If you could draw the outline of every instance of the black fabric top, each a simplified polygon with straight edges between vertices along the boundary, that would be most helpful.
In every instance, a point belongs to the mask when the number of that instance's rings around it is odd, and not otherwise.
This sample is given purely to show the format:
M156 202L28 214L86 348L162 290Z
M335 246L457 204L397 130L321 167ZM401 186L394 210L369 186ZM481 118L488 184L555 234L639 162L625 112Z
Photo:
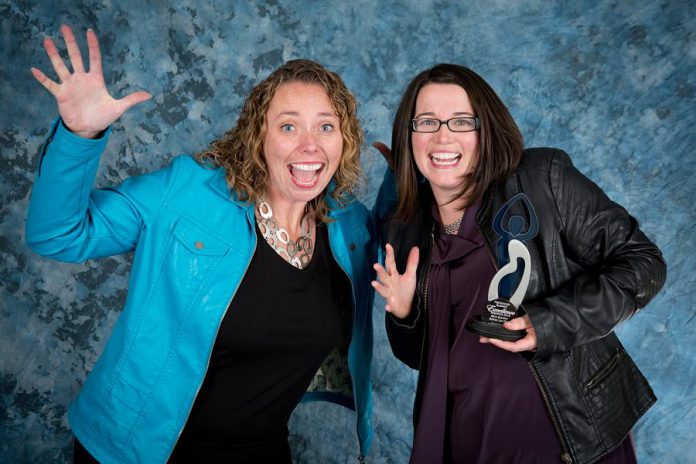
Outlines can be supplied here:
M344 326L350 318L350 284L331 254L326 226L317 226L315 250L310 264L304 269L297 269L287 262L268 245L257 228L258 244L249 267L221 323L206 376L171 461L225 462L278 462L280 450L287 450L287 421L325 358L342 340Z

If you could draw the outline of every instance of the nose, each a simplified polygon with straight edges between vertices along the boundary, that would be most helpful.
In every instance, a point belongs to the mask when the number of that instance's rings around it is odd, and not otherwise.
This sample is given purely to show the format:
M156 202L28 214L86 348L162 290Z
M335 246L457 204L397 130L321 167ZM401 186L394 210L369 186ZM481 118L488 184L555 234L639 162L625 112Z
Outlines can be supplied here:
M300 140L300 151L310 153L317 151L318 147L316 135L310 130L307 130L302 133Z
M441 124L440 128L439 129L434 135L435 140L439 142L446 142L450 140L452 134L449 128L446 124Z

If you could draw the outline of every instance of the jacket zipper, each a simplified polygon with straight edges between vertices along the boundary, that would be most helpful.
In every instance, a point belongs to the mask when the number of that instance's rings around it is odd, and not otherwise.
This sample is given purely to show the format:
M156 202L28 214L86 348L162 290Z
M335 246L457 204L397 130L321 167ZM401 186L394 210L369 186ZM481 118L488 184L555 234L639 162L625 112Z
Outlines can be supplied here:
M570 464L573 462L570 454L568 453L563 436L558 425L556 418L552 411L548 397L545 390L542 385L537 371L531 360L528 364L541 395L550 417L556 433L559 439L562 449L561 460L565 463Z
M227 313L230 305L234 298L253 259L258 243L255 231L255 224L253 224L254 230L253 238L254 242L253 251L244 271L234 292L230 298L220 319L218 325L215 335L208 354L208 358L203 378L199 384L188 412L186 416L186 419L178 433L175 441L168 454L166 461L168 462L190 417L190 415L206 376L209 368L213 350L222 322Z
M560 443L562 451L561 458L562 462L569 464L572 463L571 455L568 453L564 438L559 427L555 416L549 402L547 394L540 381L539 376L533 363L531 360L528 365L538 388L540 392L551 421ZM498 271L499 267L496 259L492 251L489 243L479 225L477 224L478 231L484 239L486 249L491 259L495 269Z
M422 338L422 343L420 352L419 367L419 371L420 373L423 365L423 357L426 337L427 323L427 304L429 276L429 272L431 265L432 248L434 247L434 234L435 233L431 232L430 237L430 248L428 251L428 263L424 273L423 298L423 314L420 316L424 317L424 332Z

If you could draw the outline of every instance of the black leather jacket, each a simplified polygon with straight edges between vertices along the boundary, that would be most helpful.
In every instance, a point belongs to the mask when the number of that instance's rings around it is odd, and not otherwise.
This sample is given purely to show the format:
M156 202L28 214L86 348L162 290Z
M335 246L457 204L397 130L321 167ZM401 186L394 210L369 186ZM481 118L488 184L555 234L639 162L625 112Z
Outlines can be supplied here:
M540 222L537 236L526 242L532 258L530 283L523 304L537 333L538 345L536 353L526 353L530 368L546 404L563 448L562 462L590 463L599 459L621 443L637 420L657 400L652 390L615 335L614 328L647 304L663 285L666 275L666 267L659 250L639 229L637 221L620 206L608 199L601 189L574 168L568 156L558 149L527 149L515 174L490 186L484 195L477 221L493 260L497 235L492 226L493 215L514 195L523 192L531 202ZM392 349L397 358L423 374L427 368L426 311L427 280L433 223L430 211L431 195L426 182L420 195L422 211L415 220L406 224L391 220L383 222L384 237L396 250L397 268L403 273L409 249L416 244L421 250L416 296L411 313L404 321L387 314L386 327ZM414 424L417 418L425 375L419 375L414 414ZM527 218L528 210L520 204L511 206L513 213Z

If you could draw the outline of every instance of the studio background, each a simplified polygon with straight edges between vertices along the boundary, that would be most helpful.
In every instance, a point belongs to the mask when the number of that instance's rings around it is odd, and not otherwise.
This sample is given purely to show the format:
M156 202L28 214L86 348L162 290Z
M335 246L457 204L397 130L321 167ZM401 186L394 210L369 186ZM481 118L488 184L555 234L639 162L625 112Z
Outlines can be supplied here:
M40 42L47 34L57 39L60 23L72 24L87 60L84 31L92 26L101 41L105 78L111 94L118 97L141 88L154 94L153 100L132 109L116 123L96 180L97 187L118 183L129 176L157 169L177 154L198 152L234 125L242 103L252 86L288 59L311 58L340 73L359 101L359 114L369 141L390 141L393 116L404 87L416 73L440 61L468 65L488 80L507 104L525 136L526 145L565 148L578 168L639 219L643 231L661 247L668 265L668 284L650 305L618 330L620 337L654 388L659 400L634 429L639 463L687 462L693 458L693 433L696 429L696 337L693 299L696 213L696 25L694 1L581 1L569 2L497 0L484 2L386 1L186 1L170 2L141 0L49 2L0 0L1 35L0 58L0 447L0 463L69 462L72 444L65 413L106 341L124 300L131 257L126 255L78 264L57 263L33 254L24 244L24 222L38 150L57 111L53 98L32 77L28 68L35 66L54 76ZM375 439L369 463L406 463L412 438L411 413L416 374L392 357L384 330L382 300L374 306L375 354L373 373ZM328 403L300 405L290 423L290 441L296 463L354 463L358 451L352 412ZM371 207L386 164L374 149L366 145L362 161L367 177L360 199Z

